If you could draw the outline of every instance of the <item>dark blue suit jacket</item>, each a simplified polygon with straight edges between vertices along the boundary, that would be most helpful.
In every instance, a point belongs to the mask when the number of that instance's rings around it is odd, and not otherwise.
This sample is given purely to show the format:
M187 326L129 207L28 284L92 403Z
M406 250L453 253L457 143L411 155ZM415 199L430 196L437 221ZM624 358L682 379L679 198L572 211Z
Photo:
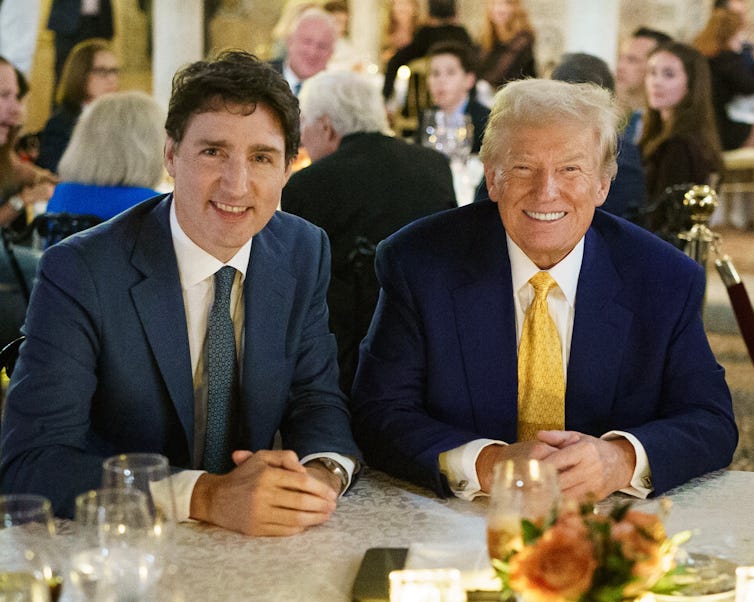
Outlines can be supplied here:
M495 203L472 204L422 219L385 240L377 249L376 270L382 289L371 327L363 343L352 395L354 433L368 464L447 493L447 484L438 469L438 454L482 437L515 442L517 418L517 343L510 267L505 234ZM615 428L635 434L647 452L656 494L698 475L728 465L737 442L737 431L723 369L718 365L708 345L700 314L705 282L704 273L696 263L649 232L599 210L585 238L584 258L579 278L566 390L566 428L597 436Z
M194 398L185 313L178 270L169 228L169 196L150 199L106 223L51 246L43 256L24 327L26 337L8 395L2 429L2 491L36 492L50 497L58 514L70 515L75 494L99 485L102 457L124 452L155 452L165 454L176 467L193 467ZM329 332L326 296L330 266L329 244L323 231L297 217L278 212L254 239L244 288L245 326L237 448L255 450L269 448L279 427L285 447L303 455L326 450L358 457L351 434L345 400L339 389L335 337Z

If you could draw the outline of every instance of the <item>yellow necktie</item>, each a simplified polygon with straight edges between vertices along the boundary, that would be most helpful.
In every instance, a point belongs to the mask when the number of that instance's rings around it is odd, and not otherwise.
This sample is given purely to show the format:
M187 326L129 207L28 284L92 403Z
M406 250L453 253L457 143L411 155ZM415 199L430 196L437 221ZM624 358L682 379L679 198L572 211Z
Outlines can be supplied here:
M534 439L538 430L563 429L565 421L565 389L561 346L557 329L548 309L547 296L549 291L556 283L547 272L542 271L533 276L529 281L535 291L535 297L526 313L518 353L518 441Z

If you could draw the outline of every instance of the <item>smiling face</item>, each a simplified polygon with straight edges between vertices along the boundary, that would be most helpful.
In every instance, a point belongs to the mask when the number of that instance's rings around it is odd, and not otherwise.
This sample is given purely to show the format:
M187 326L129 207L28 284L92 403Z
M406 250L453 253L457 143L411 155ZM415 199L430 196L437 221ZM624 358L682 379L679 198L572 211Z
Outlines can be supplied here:
M500 160L485 165L485 174L490 197L496 203L506 231L511 238L540 269L548 269L562 260L577 244L591 224L595 209L603 203L609 190L610 178L602 172L596 132L579 123L561 124L554 126L521 126L512 129L506 139L506 152Z
M475 74L465 72L458 57L452 54L439 54L431 57L427 83L433 103L443 110L449 112L455 110L466 98L470 89L475 85Z
M317 16L304 17L296 28L290 35L287 42L288 62L291 69L299 79L304 80L324 70L333 53L336 39L336 30L331 20Z
M7 63L0 63L0 145L7 143L12 127L17 126L21 113L21 105L17 98L19 92L17 76L12 66Z
M225 263L254 235L266 225L278 207L282 190L290 173L290 168L285 159L285 142L282 128L276 115L264 105L258 104L253 113L247 115L240 107L228 106L229 110L211 111L195 114L190 118L180 145L168 137L165 158L166 170L175 179L174 196L177 218L181 227L195 244Z
M678 56L664 50L655 53L649 59L646 83L647 102L649 107L660 112L663 119L667 119L675 108L683 99L688 91L688 78L681 60Z

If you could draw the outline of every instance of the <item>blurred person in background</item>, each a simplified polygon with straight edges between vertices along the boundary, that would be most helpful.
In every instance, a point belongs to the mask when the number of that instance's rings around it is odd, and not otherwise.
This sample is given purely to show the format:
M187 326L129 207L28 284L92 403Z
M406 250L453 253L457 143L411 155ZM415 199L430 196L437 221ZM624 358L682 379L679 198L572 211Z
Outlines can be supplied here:
M38 165L57 173L58 163L69 142L74 127L84 107L103 94L118 91L120 70L118 60L107 40L101 39L88 39L75 46L69 55L56 90L56 108L40 133L40 150Z
M463 123L463 115L469 115L473 128L473 139L471 153L478 154L490 110L475 99L476 69L476 53L467 45L451 41L434 44L428 51L429 62L427 76L427 85L434 108L444 112L447 123ZM422 127L421 126L417 134L421 144Z
M387 16L383 30L380 56L383 67L396 52L410 43L420 23L420 13L418 0L390 0Z
M638 27L621 45L617 65L615 81L615 94L625 113L626 124L625 129L625 138L637 144L641 135L642 119L644 109L646 104L645 87L645 80L647 61L650 52L660 43L671 41L671 37L660 31L644 27Z
M487 82L494 90L511 80L527 77L536 77L536 69L534 53L535 33L527 12L519 0L488 0L480 38L481 58L478 72L480 80Z
M30 73L35 53L38 34L38 26L41 7L41 0L5 0L0 3L0 55L26 75Z
M721 8L713 11L705 27L694 40L694 47L708 58L711 76L711 96L717 121L717 125L723 150L731 150L745 146L749 147L754 146L754 112L751 116L751 121L745 122L733 119L729 113L728 104L738 96L754 95L754 72L749 61L745 58L744 45L744 20L740 13Z
M113 19L111 0L52 0L50 11L47 23L47 28L55 33L55 83L60 82L67 58L77 44L87 39L96 38L111 40L114 34Z
M337 29L336 22L333 16L321 8L314 7L303 10L298 16L293 23L290 31L286 38L286 52L284 58L270 61L270 65L285 78L294 94L297 96L305 80L325 69L333 54L337 37Z
M75 126L71 140L59 164L59 175L61 180L48 204L47 211L53 213L60 212L95 215L105 220L146 199L158 194L156 189L163 177L162 153L165 140L164 125L165 113L153 98L143 92L131 91L107 94L94 101Z
M677 233L685 226L678 223L676 205L668 196L673 186L691 184L716 184L715 179L721 174L723 166L721 150L711 98L710 72L707 60L700 52L690 46L677 42L670 42L660 45L650 54L647 67L646 84L647 105L642 136L639 145L645 170L649 206L645 226L672 243L678 245Z
M389 135L384 103L379 90L367 76L352 72L328 71L314 76L305 83L301 92L302 142L314 163L293 174L282 191L282 209L300 216L325 229L332 247L332 276L328 290L330 325L337 339L341 389L349 393L356 365L359 343L365 334L377 300L378 289L373 267L372 248L381 240L415 219L456 205L451 171L447 159L440 153Z
M439 42L453 40L473 47L473 42L466 28L457 22L456 0L429 0L428 7L429 17L427 23L418 29L410 43L399 50L391 57L386 66L383 88L383 96L387 102L393 94L396 76L399 68L403 65L409 64L412 60L426 56L427 52L432 45Z

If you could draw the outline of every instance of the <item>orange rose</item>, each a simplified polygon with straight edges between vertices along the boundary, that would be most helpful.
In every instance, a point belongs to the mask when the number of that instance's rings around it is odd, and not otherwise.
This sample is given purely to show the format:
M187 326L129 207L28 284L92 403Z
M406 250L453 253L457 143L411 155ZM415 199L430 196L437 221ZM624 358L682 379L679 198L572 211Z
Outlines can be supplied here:
M510 560L510 586L514 591L525 592L527 601L536 602L565 602L576 600L590 588L593 575L597 565L592 544L586 536L583 523L563 517L564 521L559 520L533 544L526 547Z
M636 581L625 588L624 592L627 596L634 595L651 586L666 572L672 567L667 564L671 559L663 556L661 546L666 537L664 527L659 518L655 515L634 511L628 511L622 521L613 526L611 532L612 539L620 543L622 552L625 557L635 562L632 573Z

